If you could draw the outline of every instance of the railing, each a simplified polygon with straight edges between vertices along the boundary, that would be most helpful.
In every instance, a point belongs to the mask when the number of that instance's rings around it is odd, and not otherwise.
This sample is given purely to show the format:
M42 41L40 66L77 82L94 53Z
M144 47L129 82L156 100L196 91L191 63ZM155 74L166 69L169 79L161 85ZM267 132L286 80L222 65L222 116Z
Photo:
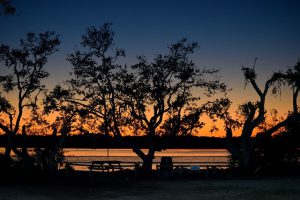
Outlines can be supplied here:
M124 169L129 169L133 170L137 167L142 165L142 163L140 162L129 162L113 161L107 160L109 161L96 161L76 162L68 162L68 165L76 167L81 167L82 170L97 170L109 172L112 171ZM229 167L228 162L173 162L173 169L191 169L193 165L194 166L199 166L200 169L209 169L220 168L225 169ZM160 162L153 162L152 166L153 168L154 169L159 170L160 168Z

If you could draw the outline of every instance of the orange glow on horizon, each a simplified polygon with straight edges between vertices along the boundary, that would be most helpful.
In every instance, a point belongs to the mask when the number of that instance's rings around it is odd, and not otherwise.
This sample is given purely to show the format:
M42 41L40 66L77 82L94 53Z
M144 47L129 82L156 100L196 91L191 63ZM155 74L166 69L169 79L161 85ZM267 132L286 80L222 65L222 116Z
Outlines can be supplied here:
M288 88L283 88L281 95L276 97L272 95L267 95L266 108L267 112L268 110L267 116L270 110L276 108L278 111L278 118L282 117L286 117L288 111L292 109L292 91ZM241 85L240 87L236 87L233 91L228 94L229 98L233 102L232 106L230 110L232 116L234 117L239 104L249 101L258 101L258 96L249 85L246 89ZM203 128L199 130L197 136L220 137L225 137L225 131L223 128L223 122L218 119L215 123L207 117L202 117L201 120L206 124ZM29 116L30 114L28 110L25 110L23 114L23 119L20 126L19 131L20 131L22 125L28 123L28 120L31 120ZM50 124L55 121L56 115L52 114L48 116L44 116ZM13 104L17 104L13 94L11 93L4 97L9 99ZM217 132L210 133L210 128L214 125L218 128ZM36 126L37 127L31 127L37 132L40 130L44 130L44 127L40 127ZM234 131L234 136L239 136L241 131L240 129ZM124 135L128 135L132 134L131 130L126 130ZM3 120L7 120L4 115L0 116ZM260 130L255 129L254 136ZM267 120L270 120L270 116L268 116ZM3 133L0 129L0 134ZM51 131L48 133L50 134L53 132Z

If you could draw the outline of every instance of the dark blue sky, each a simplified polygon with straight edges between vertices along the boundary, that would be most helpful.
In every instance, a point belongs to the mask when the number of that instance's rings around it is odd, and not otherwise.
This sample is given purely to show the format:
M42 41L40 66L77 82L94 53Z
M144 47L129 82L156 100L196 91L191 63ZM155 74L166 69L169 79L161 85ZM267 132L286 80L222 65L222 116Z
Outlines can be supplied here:
M269 1L259 0L255 1L211 0L204 1L198 0L150 0L146 1L124 0L85 0L11 0L17 11L17 16L0 16L0 43L14 44L29 31L38 32L53 30L61 35L62 44L59 51L49 61L48 67L52 77L48 80L52 83L61 82L65 80L70 67L65 58L80 42L80 37L90 25L99 26L106 22L112 22L116 35L117 46L126 49L127 56L122 62L130 64L134 63L136 55L145 55L152 58L155 54L165 52L167 46L186 36L189 40L199 42L201 48L194 54L194 61L201 66L208 66L222 69L222 75L225 81L236 90L231 94L237 98L241 95L238 93L244 89L241 70L242 65L252 65L254 58L258 56L257 69L260 74L259 78L263 80L274 71L280 69L285 70L287 66L295 64L300 55L300 1L296 0Z

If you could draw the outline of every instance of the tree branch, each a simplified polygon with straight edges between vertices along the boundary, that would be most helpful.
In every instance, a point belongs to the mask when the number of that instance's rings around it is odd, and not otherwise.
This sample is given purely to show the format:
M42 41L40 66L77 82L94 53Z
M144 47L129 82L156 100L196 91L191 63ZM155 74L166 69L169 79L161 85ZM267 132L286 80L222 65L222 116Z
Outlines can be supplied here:
M1 129L7 134L9 134L11 132L8 127L4 125L0 122L0 129Z
M264 96L263 95L262 91L260 90L255 80L251 78L250 81L251 85L252 85L256 92L259 96L260 97Z
M295 91L293 93L293 112L294 114L298 114L298 107L297 100L300 89L300 88L297 87Z
M271 135L280 128L287 126L289 123L296 122L300 120L300 113L296 113L298 114L294 114L290 116L289 116L284 120L276 124L276 125L264 132L265 135Z

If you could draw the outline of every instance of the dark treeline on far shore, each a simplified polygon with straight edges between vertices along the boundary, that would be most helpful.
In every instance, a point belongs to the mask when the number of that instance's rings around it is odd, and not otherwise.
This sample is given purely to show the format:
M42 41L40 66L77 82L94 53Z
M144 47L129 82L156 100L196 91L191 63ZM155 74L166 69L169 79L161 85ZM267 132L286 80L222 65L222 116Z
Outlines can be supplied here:
M195 148L226 148L226 138L210 137L184 136L179 136L177 137L157 137L155 142L160 149L179 148L187 148L191 149ZM128 146L128 142L124 142L123 140L117 140L114 138L101 135L73 135L67 137L64 143L63 147L66 148L131 148ZM43 148L47 147L58 139L50 135L48 136L28 136L26 139L27 147L32 148L37 148L35 147ZM124 138L127 140L134 143L139 145L140 148L146 148L149 146L147 137L139 136L129 136ZM16 146L22 147L23 143L23 139L21 135L17 135L15 139L16 141ZM0 146L5 147L7 139L5 135L0 135ZM240 138L235 138L237 144Z

